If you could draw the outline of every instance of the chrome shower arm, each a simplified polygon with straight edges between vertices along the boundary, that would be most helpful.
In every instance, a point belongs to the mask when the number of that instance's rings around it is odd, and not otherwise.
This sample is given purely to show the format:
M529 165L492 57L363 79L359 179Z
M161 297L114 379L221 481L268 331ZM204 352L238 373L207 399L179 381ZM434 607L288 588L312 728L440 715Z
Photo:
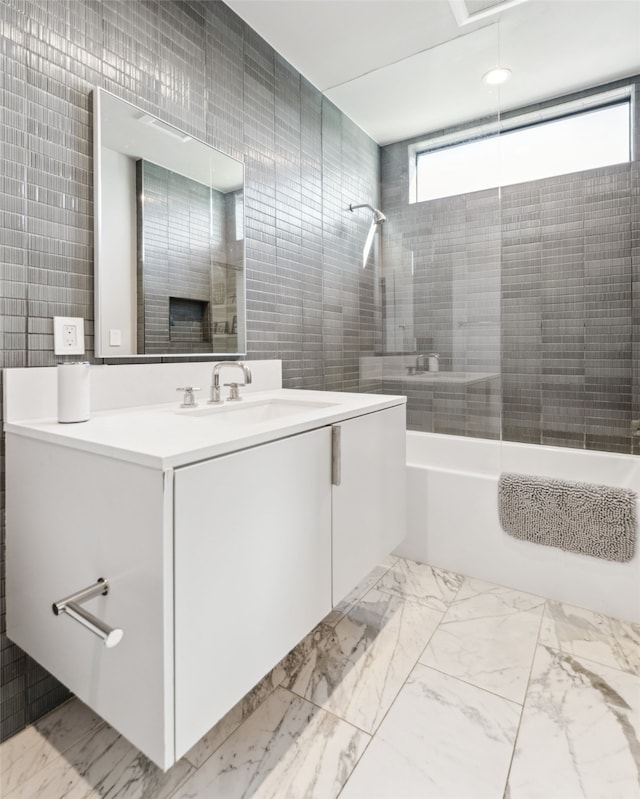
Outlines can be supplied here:
M356 209L365 208L369 209L374 215L375 220L375 224L380 224L386 221L386 216L378 209L367 203L361 204L349 204L349 209L353 213Z

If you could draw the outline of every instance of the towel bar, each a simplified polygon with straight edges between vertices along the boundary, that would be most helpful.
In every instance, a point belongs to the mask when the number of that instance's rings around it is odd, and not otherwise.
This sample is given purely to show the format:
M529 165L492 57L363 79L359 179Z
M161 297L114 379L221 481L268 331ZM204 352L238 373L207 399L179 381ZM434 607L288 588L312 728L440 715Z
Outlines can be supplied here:
M109 582L103 578L99 578L97 583L81 590L52 604L52 610L55 616L66 614L103 640L106 647L111 648L117 645L123 637L123 630L119 628L112 628L87 610L81 607L81 603L101 595L107 596L109 592Z

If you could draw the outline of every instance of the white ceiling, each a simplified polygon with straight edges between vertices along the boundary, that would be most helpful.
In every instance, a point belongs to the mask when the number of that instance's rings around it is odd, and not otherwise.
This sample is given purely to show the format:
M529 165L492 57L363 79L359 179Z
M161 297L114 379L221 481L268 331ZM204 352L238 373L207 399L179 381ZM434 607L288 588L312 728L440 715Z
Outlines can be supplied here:
M225 0L230 7L380 145L403 139L640 73L640 0ZM512 69L512 79L498 89L487 87L481 80L483 73L499 63Z

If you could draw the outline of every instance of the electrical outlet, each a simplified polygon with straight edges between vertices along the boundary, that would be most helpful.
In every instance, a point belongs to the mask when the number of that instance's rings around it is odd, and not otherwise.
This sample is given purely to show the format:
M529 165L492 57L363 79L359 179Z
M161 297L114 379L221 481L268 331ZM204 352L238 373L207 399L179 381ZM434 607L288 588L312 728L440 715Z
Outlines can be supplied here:
M85 349L84 342L84 318L54 317L54 353L59 355L84 354Z
M77 344L77 329L76 325L72 324L64 324L63 327L63 345L65 348L70 347L75 347Z

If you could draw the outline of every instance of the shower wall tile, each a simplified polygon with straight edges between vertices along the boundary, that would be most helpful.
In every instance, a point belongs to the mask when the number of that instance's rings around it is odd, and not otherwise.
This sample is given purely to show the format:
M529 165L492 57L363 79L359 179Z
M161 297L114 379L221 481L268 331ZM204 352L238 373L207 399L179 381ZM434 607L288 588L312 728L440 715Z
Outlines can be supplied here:
M631 419L640 419L639 317L632 300L640 284L640 177L638 161L513 185L494 190L409 205L408 141L383 147L381 162L383 208L389 219L384 256L384 331L387 351L440 351L442 369L501 373L502 397L479 406L448 393L437 398L430 389L423 389L425 398L409 392L408 416L410 427L464 435L500 435L506 440L621 452L640 451L640 437L631 437ZM410 332L399 336L398 327Z
M362 271L360 254L370 218L347 212L349 202L379 203L379 148L219 0L55 0L0 0L0 67L3 76L0 127L3 155L0 165L0 330L2 347L0 367L54 366L52 315L84 317L88 358L93 356L93 187L91 89L101 87L245 162L245 222L248 358L282 358L285 386L359 391L359 355L379 347L380 306L379 283L373 267ZM0 580L1 738L9 736L66 697L66 691L4 636L4 582ZM4 524L4 442L0 439L0 510ZM4 568L4 526L0 551ZM379 383L367 384L367 390L378 391Z
M631 264L632 298L638 297L640 290L640 161L635 161L631 166L631 183L630 198L631 220ZM632 408L632 420L640 420L640 303L636 302L632 304ZM632 451L634 455L640 453L640 436L632 435Z

